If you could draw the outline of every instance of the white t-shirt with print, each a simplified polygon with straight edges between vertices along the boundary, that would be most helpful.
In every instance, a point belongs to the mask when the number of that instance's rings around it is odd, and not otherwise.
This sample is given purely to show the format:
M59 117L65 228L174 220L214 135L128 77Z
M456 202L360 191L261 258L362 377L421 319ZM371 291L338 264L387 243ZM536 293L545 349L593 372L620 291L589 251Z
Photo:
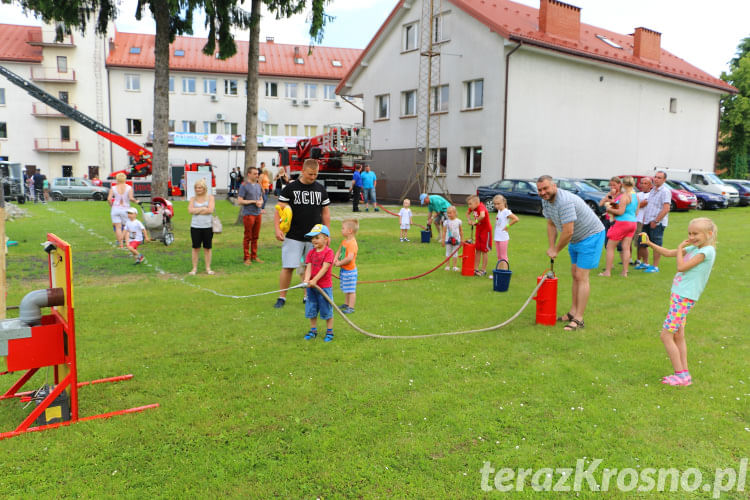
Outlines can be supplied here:
M509 241L509 235L507 231L508 217L513 213L507 208L497 213L496 220L494 235L494 241Z
M125 227L128 232L130 240L140 242L144 241L144 232L145 228L143 224L139 220L135 219L136 220L130 220L126 223Z
M445 236L446 244L451 237L456 239L459 244L461 242L460 229L462 222L460 219L456 218L457 219L445 219L443 224L446 228L446 234Z

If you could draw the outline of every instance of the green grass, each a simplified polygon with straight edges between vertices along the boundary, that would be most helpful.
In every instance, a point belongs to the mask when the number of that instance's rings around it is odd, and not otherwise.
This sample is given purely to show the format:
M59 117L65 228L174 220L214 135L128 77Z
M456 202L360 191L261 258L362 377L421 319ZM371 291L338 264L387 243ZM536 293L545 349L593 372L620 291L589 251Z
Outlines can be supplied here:
M750 448L750 350L747 338L747 208L709 213L719 225L718 257L706 291L690 315L687 332L693 387L669 388L658 382L671 368L659 338L675 267L673 259L665 259L657 276L632 271L630 279L593 277L585 330L573 333L534 324L534 303L510 326L494 332L421 340L374 340L360 335L336 318L334 343L301 340L308 327L299 290L292 290L286 308L273 310L274 294L250 299L224 299L180 282L190 268L186 203L176 202L176 243L169 247L154 243L144 246L148 262L170 274L161 275L152 267L134 266L126 253L110 247L114 239L105 203L54 203L59 213L26 204L30 217L6 224L8 236L21 243L8 254L8 304L17 304L28 291L45 287L46 260L39 244L50 231L73 245L79 374L81 381L133 372L134 380L80 389L81 416L158 402L159 409L0 441L0 497L105 496L310 498L363 497L463 498L501 495L482 492L480 470L487 460L495 468L575 467L577 458L604 459L595 476L600 483L603 468L698 467L705 482L713 482L715 468L738 467ZM387 335L409 335L477 328L501 323L520 307L547 266L545 220L524 215L511 233L510 256L513 274L508 293L493 292L491 281L439 270L419 280L359 286L356 313L349 317L366 330ZM280 248L267 221L262 229L261 265L242 266L241 227L232 225L237 210L221 200L217 205L225 230L215 238L214 276L199 275L185 280L228 294L243 295L277 289ZM442 260L442 247L417 243L420 229L412 229L412 244L398 243L398 218L384 216L362 219L359 236L359 280L396 278L422 273ZM0 401L0 431L12 430L29 411L15 401ZM565 251L555 267L559 277L559 313L570 304L569 260ZM691 213L672 213L664 244L673 248L684 236ZM709 497L708 492L666 492L668 498ZM608 496L622 498L649 494L617 492L613 482ZM528 480L520 497L537 497ZM3 392L17 376L0 377ZM723 498L746 498L747 492L733 491ZM584 486L581 498L601 497ZM348 216L344 206L334 208L334 217ZM41 385L44 375L36 375L29 387ZM421 207L414 212L421 223L425 212ZM344 296L334 287L337 304Z

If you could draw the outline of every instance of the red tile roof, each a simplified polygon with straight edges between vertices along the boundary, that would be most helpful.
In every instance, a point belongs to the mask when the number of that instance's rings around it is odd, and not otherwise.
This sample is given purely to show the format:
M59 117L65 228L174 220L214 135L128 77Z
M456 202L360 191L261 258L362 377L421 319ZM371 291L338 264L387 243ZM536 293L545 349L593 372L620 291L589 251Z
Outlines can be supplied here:
M42 48L38 46L33 46L28 43L41 40L41 27L0 24L0 61L27 62L38 63L42 63Z
M260 43L259 54L265 57L265 62L259 62L259 74L266 76L277 76L339 80L343 77L363 50L357 49L340 48L316 46L308 56L308 46L273 43ZM248 41L237 41L237 55L223 61L212 56L203 55L202 51L207 39L190 37L177 37L170 47L170 70L177 71L203 72L233 74L247 74ZM154 68L154 35L117 32L114 38L114 47L107 59L107 67ZM299 50L297 55L304 60L304 64L294 63L295 49ZM130 54L130 47L140 47L140 54ZM175 50L184 50L184 56L175 56ZM340 67L333 66L333 60L342 62Z
M504 38L527 45L531 45L643 71L697 84L730 93L736 93L737 89L718 78L714 77L663 49L658 63L637 58L633 54L633 36L621 34L587 24L581 23L579 42L553 37L540 31L538 19L539 13L538 9L506 0L447 0ZM403 5L405 0L400 0L388 18L339 85L336 92L341 90L345 82L353 73L369 51L377 38ZM613 48L595 36L602 35L620 45L622 49Z

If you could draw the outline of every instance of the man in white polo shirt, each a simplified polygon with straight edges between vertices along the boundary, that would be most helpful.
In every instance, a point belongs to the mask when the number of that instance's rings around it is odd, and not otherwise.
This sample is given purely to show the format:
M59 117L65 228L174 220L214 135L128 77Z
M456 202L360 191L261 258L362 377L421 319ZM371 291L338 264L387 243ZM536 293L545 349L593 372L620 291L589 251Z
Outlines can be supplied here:
M643 230L648 236L650 241L657 245L661 246L663 241L663 233L668 224L668 216L671 204L671 189L664 183L667 177L665 171L657 171L653 178L653 186L649 194L647 203L644 210L643 223ZM660 254L654 250L653 253L652 265L647 265L642 270L647 273L659 273L659 268Z

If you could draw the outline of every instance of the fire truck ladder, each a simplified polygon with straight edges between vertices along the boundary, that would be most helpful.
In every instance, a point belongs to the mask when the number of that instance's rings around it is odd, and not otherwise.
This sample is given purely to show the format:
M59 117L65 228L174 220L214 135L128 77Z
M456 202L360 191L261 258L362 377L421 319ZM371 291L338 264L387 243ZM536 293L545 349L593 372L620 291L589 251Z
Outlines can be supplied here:
M148 150L81 112L4 67L0 65L0 74L35 98L93 131L99 135L122 147L128 151L133 160L134 175L144 176L151 174L151 163L152 153Z
M370 156L370 130L366 128L357 127L349 125L336 124L332 124L322 138L322 150L325 152L336 152L363 158Z

